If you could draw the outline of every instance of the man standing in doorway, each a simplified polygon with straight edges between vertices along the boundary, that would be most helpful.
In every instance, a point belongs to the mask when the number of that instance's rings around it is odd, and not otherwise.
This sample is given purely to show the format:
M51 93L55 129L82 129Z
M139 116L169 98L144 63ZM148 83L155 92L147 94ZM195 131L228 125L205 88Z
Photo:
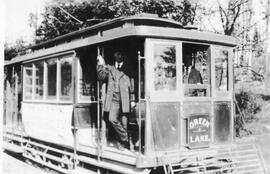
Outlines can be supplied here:
M117 145L119 150L124 150L125 148L129 148L128 136L127 131L127 118L131 110L131 108L135 107L134 84L134 79L130 75L129 71L125 62L124 61L124 57L121 52L117 52L114 54L115 62L114 66L110 65L106 65L103 57L99 55L97 58L97 75L99 80L104 82L107 81L107 91L105 99L104 107L104 111L109 113L109 122L114 129L117 135L117 141L118 139Z

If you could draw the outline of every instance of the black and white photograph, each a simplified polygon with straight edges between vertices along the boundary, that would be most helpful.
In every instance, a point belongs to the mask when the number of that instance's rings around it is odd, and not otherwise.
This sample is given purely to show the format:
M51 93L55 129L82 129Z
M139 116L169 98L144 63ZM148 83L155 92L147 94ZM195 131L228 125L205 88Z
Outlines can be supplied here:
M0 4L1 18L1 50L0 87L1 135L0 173L7 174L270 174L270 0L2 0Z

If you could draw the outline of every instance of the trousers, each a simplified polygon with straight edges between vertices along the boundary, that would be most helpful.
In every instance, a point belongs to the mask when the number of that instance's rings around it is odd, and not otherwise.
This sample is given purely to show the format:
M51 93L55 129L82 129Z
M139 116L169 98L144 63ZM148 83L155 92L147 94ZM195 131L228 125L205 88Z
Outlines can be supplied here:
M121 142L126 142L128 141L127 126L128 121L127 114L128 113L122 113L120 97L116 96L114 96L112 101L111 106L109 113L109 121L112 126L114 129L117 135L118 140Z

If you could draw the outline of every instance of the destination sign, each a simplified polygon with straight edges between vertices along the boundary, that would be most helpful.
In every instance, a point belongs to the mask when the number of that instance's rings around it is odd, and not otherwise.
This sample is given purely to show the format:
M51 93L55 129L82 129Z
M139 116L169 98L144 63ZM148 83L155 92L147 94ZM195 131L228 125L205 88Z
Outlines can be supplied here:
M210 119L209 115L193 115L189 117L188 126L188 144L190 148L204 147L208 147L210 143L211 137L210 124Z

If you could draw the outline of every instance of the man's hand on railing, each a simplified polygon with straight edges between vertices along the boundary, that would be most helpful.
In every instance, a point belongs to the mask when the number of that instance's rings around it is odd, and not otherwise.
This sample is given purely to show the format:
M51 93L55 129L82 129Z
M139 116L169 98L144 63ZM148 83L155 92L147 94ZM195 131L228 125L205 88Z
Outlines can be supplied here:
M105 65L105 61L103 57L100 55L98 55L97 58L97 65Z

